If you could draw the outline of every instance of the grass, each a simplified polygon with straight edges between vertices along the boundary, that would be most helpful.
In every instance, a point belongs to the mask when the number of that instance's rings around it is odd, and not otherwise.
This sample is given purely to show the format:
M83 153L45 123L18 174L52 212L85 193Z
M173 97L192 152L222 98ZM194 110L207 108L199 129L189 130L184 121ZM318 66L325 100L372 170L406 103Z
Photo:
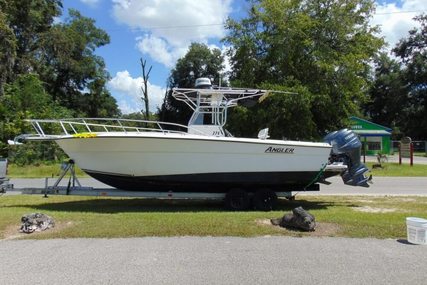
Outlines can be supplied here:
M38 239L83 237L88 238L140 237L149 236L240 236L245 237L269 235L285 236L308 236L313 235L346 237L405 238L406 234L405 217L414 216L427 218L427 197L405 197L321 196L300 196L294 201L281 200L277 211L267 212L250 211L246 212L230 212L222 210L222 205L219 201L155 200L128 198L85 197L69 196L52 196L43 199L40 195L0 196L0 238L8 238L17 234L20 223L20 218L24 213L41 212L52 216L57 224L55 229L31 235L21 235L16 238L33 238ZM278 218L298 206L302 206L315 216L318 223L318 230L312 233L306 233L287 230L266 224L270 218ZM323 226L332 227L332 231L322 231ZM377 213L358 211L361 209L381 212Z
M38 178L51 177L55 177L59 176L62 170L60 164L49 164L31 165L19 166L15 164L8 164L8 176L12 178ZM82 177L88 176L75 165L75 169L77 176Z
M425 152L414 152L414 156L425 157L427 157L427 153Z
M376 163L368 162L366 164L369 169L371 169L372 174L375 178L375 176L402 177L427 177L427 165L415 164L411 166L407 163L400 165L397 163L383 163L383 168L378 168L372 169L372 165Z

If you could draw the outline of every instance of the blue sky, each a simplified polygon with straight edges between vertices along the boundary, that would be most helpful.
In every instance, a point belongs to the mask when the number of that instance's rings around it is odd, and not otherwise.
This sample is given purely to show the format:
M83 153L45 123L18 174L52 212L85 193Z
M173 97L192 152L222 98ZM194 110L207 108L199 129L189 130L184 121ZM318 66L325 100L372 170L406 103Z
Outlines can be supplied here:
M221 24L228 17L236 18L244 17L247 7L246 0L63 0L64 11L62 19L66 17L68 8L78 9L84 16L96 19L96 25L106 31L110 36L110 44L99 49L95 52L104 58L109 72L112 78L108 84L109 91L116 99L123 113L140 111L142 107L140 88L142 84L140 58L146 59L148 64L153 66L149 81L149 91L152 111L162 101L169 71L179 57L185 55L188 45L192 42L200 42L225 50L219 40L226 34ZM372 20L372 24L381 26L382 34L391 47L416 24L411 19L422 11L427 12L427 0L388 0L377 2L376 14Z

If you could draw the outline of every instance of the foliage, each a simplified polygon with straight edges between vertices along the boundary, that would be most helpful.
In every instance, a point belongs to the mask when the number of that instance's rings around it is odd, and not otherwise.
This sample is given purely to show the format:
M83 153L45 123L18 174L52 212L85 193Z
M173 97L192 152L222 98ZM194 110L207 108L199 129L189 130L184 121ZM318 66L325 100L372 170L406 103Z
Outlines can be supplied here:
M408 89L407 97L405 106L406 108L402 110L405 116L400 124L406 135L419 139L427 139L427 51L427 15L424 14L413 18L419 22L421 27L412 29L406 38L401 39L393 51L402 61L404 65L402 75L404 79L404 83Z
M369 21L375 5L372 0L340 0L336 1L326 0L311 1L293 0L259 0L252 2L248 17L238 21L230 19L226 22L229 33L225 40L231 46L229 54L232 64L231 80L233 84L248 86L258 86L264 82L284 86L298 85L305 88L310 100L310 111L319 136L329 131L343 126L350 115L358 114L360 105L367 99L369 61L382 45L382 40L375 36L376 28L369 27ZM300 128L312 129L311 125L299 125ZM304 140L312 134L309 130L306 137L299 137ZM310 124L312 120L305 120Z
M47 92L52 98L63 106L75 111L75 115L119 115L120 113L114 99L106 89L105 84L109 79L109 75L105 68L104 59L94 54L95 49L109 43L109 37L106 32L96 27L94 20L83 16L76 10L70 10L68 19L60 23L54 23L54 19L62 14L62 2L58 0L36 0L32 1L16 0L0 0L0 58L1 62L0 73L0 92L4 83L12 83L20 74L36 73L44 83Z
M404 82L401 66L396 60L392 59L385 53L381 53L375 58L374 63L375 65L373 82L369 92L370 100L364 104L363 108L366 115L369 119L379 124L393 128L393 135L399 137L401 136L399 126L401 126L405 119L407 111L406 108L406 103L408 99L407 94L407 89Z
M43 81L47 82L47 91L64 106L70 109L77 110L81 113L88 115L97 115L101 113L116 115L119 114L118 108L113 99L105 87L105 83L109 80L109 75L105 69L105 64L102 58L94 54L95 49L109 43L109 37L106 32L96 27L93 19L83 17L77 10L69 10L70 17L66 22L54 25L50 30L42 35L41 41L43 45L43 52L41 55L41 63L37 69ZM85 89L90 89L89 94L85 93Z
M31 118L50 118L69 117L72 112L52 101L52 98L46 93L42 83L36 74L29 74L25 75L19 75L15 81L11 84L6 84L5 89L5 94L0 97L0 156L7 156L9 150L5 142L23 133L29 133L33 132L32 128L23 120ZM24 146L18 148L14 147L9 154L10 160L22 164L38 161L51 158L57 158L62 155L57 146L52 144L32 144Z
M270 137L276 139L291 139L314 138L316 135L315 127L310 109L311 105L311 95L304 86L292 86L287 87L278 85L263 84L262 88L270 90L275 90L279 92L273 92L266 98L252 108L239 107L234 110L230 110L229 121L226 128L235 136L256 137L259 130L268 127L270 132Z
M379 55L375 60L375 69L372 87L370 91L370 100L364 105L364 111L367 117L376 122L383 125L392 127L394 138L399 139L403 136L408 136L420 140L427 139L427 95L427 15L423 15L413 18L420 23L421 28L415 28L411 30L406 38L402 38L393 50L394 53L398 60L392 59L384 53Z
M116 101L106 88L106 83L110 78L103 59L94 53L97 48L109 43L109 37L106 32L96 27L94 20L83 16L77 11L69 10L69 18L63 22L55 23L55 17L59 17L62 12L62 0L0 0L0 148L0 155L11 155L10 160L23 164L44 159L57 159L64 155L55 144L46 143L35 145L30 144L19 148L8 148L6 141L22 133L32 132L24 120L30 118L52 118L77 116L104 117L112 117L120 115Z
M191 115L191 111L185 103L177 101L172 97L172 88L178 87L183 88L194 88L195 80L201 77L205 77L213 79L213 84L219 84L220 77L223 69L224 69L224 59L219 49L210 49L207 45L198 43L192 43L186 55L178 60L174 69L173 68L168 80L168 91L165 97L165 99L159 111L159 116L162 121L166 121L180 123L186 125Z
M4 13L8 27L12 30L16 44L16 50L15 48L16 57L14 61L13 71L15 76L29 72L34 69L37 64L39 54L42 48L41 39L41 35L51 29L55 18L61 15L62 4L60 0L34 0L30 1L24 0L0 0L0 10ZM6 43L0 42L0 46L6 46ZM10 79L13 81L14 77Z
M16 40L13 33L12 29L7 25L6 15L0 10L0 43L4 43L0 45L0 96L3 95L4 84L12 77L13 73L13 67L16 56Z
M77 97L78 99L77 103L78 109L81 112L86 116L93 118L105 118L116 117L121 114L116 101L114 97L110 93L106 87L106 82L109 77L99 77L88 83L88 88L89 92L85 93Z

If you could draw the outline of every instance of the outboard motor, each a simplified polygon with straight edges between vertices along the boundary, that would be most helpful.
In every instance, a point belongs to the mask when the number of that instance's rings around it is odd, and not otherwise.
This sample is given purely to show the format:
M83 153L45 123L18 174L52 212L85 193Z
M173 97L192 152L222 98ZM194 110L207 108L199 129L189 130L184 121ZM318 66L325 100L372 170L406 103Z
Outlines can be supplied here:
M341 130L332 132L324 137L324 141L328 143L332 146L331 154L329 160L330 163L337 162L341 162L347 165L347 170L341 174L341 176L345 184L356 186L370 187L367 182L370 178L365 177L365 173L369 170L361 161L361 148L362 144L356 134L350 130L346 129Z

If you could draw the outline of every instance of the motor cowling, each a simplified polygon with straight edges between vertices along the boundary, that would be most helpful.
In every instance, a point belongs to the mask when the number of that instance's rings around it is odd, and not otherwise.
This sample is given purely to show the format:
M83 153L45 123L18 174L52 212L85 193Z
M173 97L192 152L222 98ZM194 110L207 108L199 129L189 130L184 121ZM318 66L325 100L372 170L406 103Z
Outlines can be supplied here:
M341 162L347 166L347 170L340 174L345 184L356 186L369 187L368 183L369 179L365 175L369 170L361 161L361 150L362 144L356 134L350 130L346 129L332 132L324 137L324 141L330 144L332 147L331 153L329 159L329 163Z

